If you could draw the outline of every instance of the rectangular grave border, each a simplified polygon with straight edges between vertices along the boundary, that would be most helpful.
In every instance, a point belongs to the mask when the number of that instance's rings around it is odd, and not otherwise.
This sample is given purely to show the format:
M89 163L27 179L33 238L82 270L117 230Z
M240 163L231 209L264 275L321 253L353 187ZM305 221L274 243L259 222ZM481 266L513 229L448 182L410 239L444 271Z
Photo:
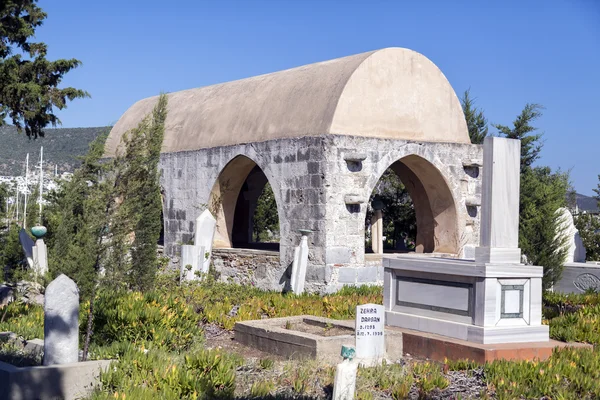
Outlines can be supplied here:
M295 359L316 359L329 364L336 364L342 361L340 353L342 345L355 347L355 333L345 335L329 336L322 336L284 328L287 322L291 324L308 321L319 324L329 324L334 327L355 329L355 320L337 320L321 317L302 315L296 316L237 322L234 327L235 340L244 345L269 353L283 357ZM402 358L402 332L385 330L386 358L395 361Z

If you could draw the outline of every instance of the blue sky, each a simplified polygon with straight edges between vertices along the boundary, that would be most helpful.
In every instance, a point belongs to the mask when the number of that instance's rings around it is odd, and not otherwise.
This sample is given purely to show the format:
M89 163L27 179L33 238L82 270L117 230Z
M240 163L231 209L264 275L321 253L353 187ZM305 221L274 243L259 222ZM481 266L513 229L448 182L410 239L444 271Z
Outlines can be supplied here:
M382 1L327 0L203 1L107 0L94 2L69 0L40 0L39 4L49 15L36 38L49 44L49 58L79 58L84 64L65 78L63 84L88 90L93 98L73 102L59 114L64 127L87 127L113 124L127 108L139 99L158 94L223 82L386 47L406 47L424 54L442 70L458 94L469 88L491 123L509 125L527 102L545 105L545 114L537 123L545 138L540 164L571 171L571 179L578 192L591 195L600 174L600 42L600 0L455 1Z

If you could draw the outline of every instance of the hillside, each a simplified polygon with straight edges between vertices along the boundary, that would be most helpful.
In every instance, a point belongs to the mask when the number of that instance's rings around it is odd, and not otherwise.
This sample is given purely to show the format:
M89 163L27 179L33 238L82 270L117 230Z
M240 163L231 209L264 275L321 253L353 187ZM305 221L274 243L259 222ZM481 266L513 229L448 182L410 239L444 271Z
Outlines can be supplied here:
M12 126L1 126L0 131L0 176L14 176L23 174L26 154L30 153L30 166L38 162L41 145L44 149L44 161L48 170L53 170L57 164L59 173L72 172L75 167L79 165L78 157L86 154L90 143L101 133L111 128L108 127L45 129L46 137L35 139L29 139L24 133L18 134L16 128Z

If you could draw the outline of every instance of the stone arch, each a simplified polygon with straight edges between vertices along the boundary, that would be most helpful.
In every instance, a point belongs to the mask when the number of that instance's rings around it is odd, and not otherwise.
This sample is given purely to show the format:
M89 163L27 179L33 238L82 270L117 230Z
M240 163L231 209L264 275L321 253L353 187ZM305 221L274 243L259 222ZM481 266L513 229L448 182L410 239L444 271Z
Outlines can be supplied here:
M248 218L252 218L256 204L250 204L245 210L242 204L247 200L251 203L256 201L266 183L271 183L277 206L278 217L281 225L281 204L277 188L268 168L264 168L252 158L246 155L238 154L231 159L223 168L216 179L210 194L207 207L216 218L217 224L213 247L218 248L247 247L251 243L248 239L251 227L248 223ZM242 195L250 193L253 198L241 199Z
M369 196L385 171L390 168L395 172L406 187L414 204L417 223L416 251L422 253L441 252L459 254L459 240L460 236L457 209L458 199L453 192L440 168L421 154L409 153L394 159L390 154L391 161L380 163L386 167L376 172L368 184Z

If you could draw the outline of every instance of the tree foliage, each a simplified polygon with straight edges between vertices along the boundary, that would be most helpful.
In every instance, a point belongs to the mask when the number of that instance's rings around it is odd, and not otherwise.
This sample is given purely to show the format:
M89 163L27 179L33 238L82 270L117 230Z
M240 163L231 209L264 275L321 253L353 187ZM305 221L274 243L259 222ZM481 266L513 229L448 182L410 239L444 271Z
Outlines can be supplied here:
M484 115L482 110L475 107L475 100L470 95L470 89L465 91L462 98L460 99L468 130L470 139L473 144L482 144L486 136L488 136L488 122Z
M600 261L600 217L589 213L580 214L575 217L575 225L578 230L586 252L586 260L593 261Z
M568 173L559 171L554 172L548 167L532 167L533 162L539 159L543 143L541 142L542 134L533 133L538 129L531 124L542 115L543 106L536 104L527 104L515 120L512 128L502 125L494 125L504 137L521 140L521 158L519 228L519 246L530 264L544 267L544 285L547 289L560 278L566 257L566 237L561 230L561 220L557 210L567 205L567 193L571 190Z
M104 150L105 134L94 141L81 167L77 169L72 178L53 199L54 206L49 209L46 217L49 233L48 244L52 261L50 267L53 274L65 273L76 281L82 292L82 298L93 296L94 290L98 284L114 288L122 287L145 290L152 286L157 266L156 247L161 228L161 201L158 180L158 162L163 135L167 100L162 94L151 116L147 117L135 128L125 135L122 150L116 158L106 161L101 160ZM100 280L100 271L104 278Z
M41 26L47 15L37 4L37 0L3 0L0 4L0 126L8 119L20 130L24 129L28 137L44 136L43 128L50 124L55 126L61 122L54 112L54 108L65 109L68 101L89 96L88 92L70 87L58 88L64 75L82 63L76 59L62 59L51 61L47 59L47 44L32 41L37 27Z
M129 132L125 140L125 151L123 156L117 159L120 168L119 191L123 194L122 198L124 207L133 226L134 237L131 250L131 272L128 276L130 287L143 291L152 287L157 267L157 244L161 229L161 222L162 204L159 181L158 164L164 133L164 124L167 113L167 99L166 95L161 95L151 115L145 118L136 128Z
M102 239L107 227L107 208L110 208L111 180L102 178L112 165L100 162L104 149L104 144L107 134L100 136L90 145L90 149L81 166L74 173L70 181L63 183L59 191L51 194L50 203L44 215L48 233L46 240L49 251L49 269L53 277L63 273L72 278L78 284L81 299L86 300L90 298L97 283L100 266L105 257L105 244Z
M540 153L543 145L541 139L543 135L540 133L534 133L538 129L531 124L542 115L543 106L536 104L527 104L514 121L512 129L504 125L494 124L495 128L504 136L508 138L521 140L521 169L529 167L540 157Z
M414 205L406 188L392 168L388 168L384 173L372 193L369 203L370 205L377 195L385 206L382 210L383 216L383 234L386 238L384 246L393 249L404 249L406 244L415 243L416 239L416 215L414 209ZM371 225L371 219L373 214L373 210L368 210L365 223L367 227Z
M253 238L255 242L268 242L279 236L279 221L276 201L270 184L267 182L264 187L262 192L258 199L253 218Z
M595 215L588 213L577 215L574 222L578 230L584 246L586 250L586 259L592 261L600 261L600 215ZM593 189L596 194L595 198L598 200L598 208L600 208L600 175L598 175L599 182L597 188Z
M565 235L561 234L560 218L557 213L558 209L566 205L566 195L569 189L569 177L567 173L557 172L553 173L549 167L538 167L534 168L526 168L521 174L521 188L519 222L519 246L531 264L544 267L544 287L548 288L560 278L567 253Z

